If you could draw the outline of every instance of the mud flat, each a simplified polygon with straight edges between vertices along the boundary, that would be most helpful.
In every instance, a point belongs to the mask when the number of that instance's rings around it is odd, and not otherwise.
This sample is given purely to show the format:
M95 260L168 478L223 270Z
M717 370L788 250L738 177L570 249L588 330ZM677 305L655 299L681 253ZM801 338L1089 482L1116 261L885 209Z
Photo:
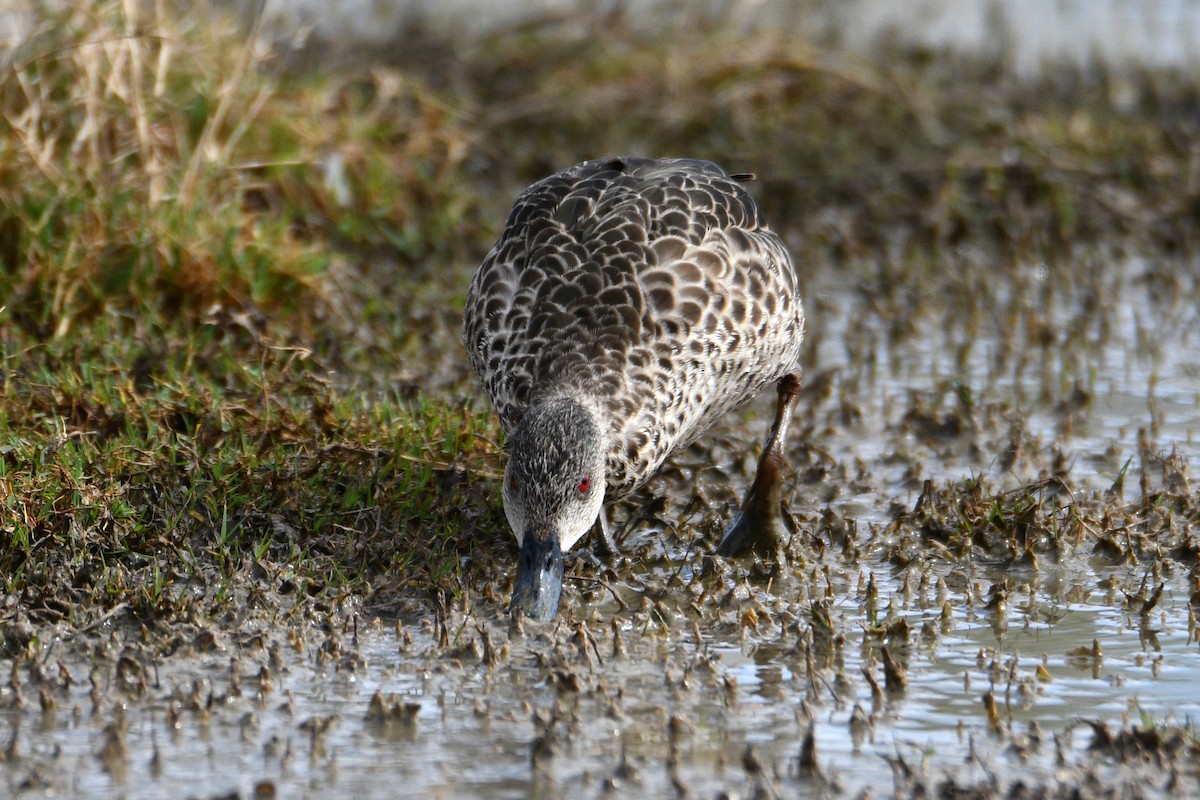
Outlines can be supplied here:
M0 151L0 579L0 792L9 796L219 797L640 796L1163 797L1199 794L1200 498L1189 471L1200 457L1200 270L1197 265L1196 84L1175 72L1061 68L1033 79L999 61L896 45L870 58L693 21L665 40L606 16L586 26L556 18L456 45L411 32L365 63L325 51L273 49L233 22L99 2L46 14L0 82L0 107L13 129ZM799 528L785 563L720 560L709 555L753 468L770 398L734 413L615 512L624 555L602 563L583 550L571 562L559 621L514 626L505 613L515 554L498 498L504 436L467 374L457 330L464 289L518 189L556 167L601 153L694 154L758 174L753 190L802 265L810 330L786 502Z

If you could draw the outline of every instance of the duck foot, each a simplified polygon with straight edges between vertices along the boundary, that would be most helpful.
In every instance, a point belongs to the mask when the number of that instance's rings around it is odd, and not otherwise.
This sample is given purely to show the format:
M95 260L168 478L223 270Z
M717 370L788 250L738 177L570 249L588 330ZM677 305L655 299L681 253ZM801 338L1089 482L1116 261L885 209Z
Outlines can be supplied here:
M759 461L754 481L743 502L741 509L732 520L715 552L722 556L732 556L750 552L765 556L773 556L783 549L789 538L797 532L794 520L782 507L782 479L786 462L783 449L792 415L802 384L802 370L798 367L795 372L780 379L777 386L778 400L773 426Z

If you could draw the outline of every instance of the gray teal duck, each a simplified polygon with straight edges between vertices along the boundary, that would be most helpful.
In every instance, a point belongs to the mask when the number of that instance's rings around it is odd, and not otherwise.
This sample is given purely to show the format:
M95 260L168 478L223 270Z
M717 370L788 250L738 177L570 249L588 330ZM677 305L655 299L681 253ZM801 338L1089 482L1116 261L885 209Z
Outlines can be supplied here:
M779 396L774 423L747 496L716 550L721 555L778 547L788 530L780 505L783 446L801 378L799 362L804 320L796 270L783 241L769 229L743 183L753 176L728 173L706 160L629 158L592 159L530 185L516 200L502 234L479 268L468 293L464 316L465 349L509 436L510 451L503 483L504 509L521 549L510 609L546 621L556 616L561 592L564 554L598 523L603 545L615 552L602 506L645 484L672 453L692 443L720 417L776 382Z

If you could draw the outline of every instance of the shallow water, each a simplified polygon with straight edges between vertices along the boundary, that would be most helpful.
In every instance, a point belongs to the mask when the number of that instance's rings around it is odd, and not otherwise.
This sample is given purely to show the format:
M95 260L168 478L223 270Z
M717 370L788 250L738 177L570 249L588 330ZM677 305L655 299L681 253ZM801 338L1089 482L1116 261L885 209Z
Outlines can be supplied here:
M1151 446L1181 454L1189 463L1200 463L1200 286L1193 264L1132 257L1100 265L1091 257L1079 257L1081 263L1060 265L1055 276L1042 263L1019 267L1011 274L994 276L984 290L949 298L916 297L928 310L912 312L912 328L899 338L888 330L894 322L856 292L824 282L841 278L822 273L810 293L809 327L821 333L813 360L820 370L835 371L848 396L865 408L861 421L823 444L846 456L857 454L870 463L896 445L894 433L917 394L934 407L952 406L955 389L964 385L976 402L991 401L1018 411L1033 433L1049 442L1057 440L1075 456L1070 476L1078 485L1106 488L1116 476L1116 469L1139 453L1139 431ZM934 477L993 474L996 467L988 461L944 459ZM1038 341L1038 329L1050 330L1050 341ZM918 450L922 444L906 437Z
M429 625L408 630L412 642L378 624L360 631L356 647L344 631L345 660L320 666L314 652L286 655L266 698L256 698L254 675L271 660L238 647L204 657L170 659L158 667L163 683L137 702L112 699L93 712L84 680L54 715L0 715L20 722L20 749L25 763L43 761L53 767L55 789L77 795L130 797L251 795L257 782L269 782L279 796L308 797L596 796L627 783L648 797L671 791L673 782L703 796L750 785L742 758L749 744L760 761L781 772L770 780L792 788L888 789L897 757L913 769L978 781L997 769L1054 780L1057 735L1067 761L1085 757L1088 730L1063 733L1075 718L1121 722L1144 714L1158 722L1189 722L1200 718L1195 676L1200 673L1200 645L1187 634L1186 598L1169 592L1154 620L1157 644L1142 642L1137 624L1100 592L1085 592L1074 602L1041 600L1033 614L1010 611L1008 629L998 641L993 619L980 609L959 608L943 627L938 608L900 607L915 632L927 621L943 630L929 647L914 633L908 657L909 687L887 695L874 711L871 691L856 675L865 664L861 635L850 634L841 649L844 665L811 685L783 637L739 644L712 635L698 647L689 634L640 633L631 621L623 625L624 656L614 656L607 638L597 637L600 660L575 658L579 687L557 689L536 660L557 658L548 640L533 631L511 641L509 657L490 669L476 657L445 657L434 645ZM1010 737L990 733L980 697L991 689L1005 727L1023 734L1036 721L1043 740L1021 758L1011 752ZM419 706L414 724L371 722L366 711L376 691ZM173 685L187 695L194 680L216 696L209 709L180 711L176 724L168 722ZM550 755L533 767L530 757L540 733L533 715L557 713L561 716ZM822 778L799 778L792 768L809 725L814 732ZM125 756L109 761L100 756L109 726L122 714L126 717ZM857 706L875 719L857 742L849 722ZM1095 638L1104 643L1101 660L1069 655ZM242 676L240 696L228 696L232 655ZM497 643L507 639L501 620L485 620ZM860 616L858 603L844 600L835 613ZM969 742L978 761L963 763ZM314 720L328 725L323 734L313 734ZM682 731L672 745L671 719ZM202 787L194 783L196 774L210 775ZM1033 676L1041 663L1049 678Z
M599 796L615 790L645 796L740 794L883 795L915 777L1008 787L1015 780L1061 785L1098 779L1153 795L1169 795L1161 764L1121 764L1091 751L1092 722L1194 725L1200 717L1200 649L1186 568L1128 559L1117 566L1083 546L1068 546L1035 569L984 560L947 561L927 547L908 567L897 566L886 549L897 508L913 508L925 477L938 482L983 475L1002 486L1027 484L1044 473L1056 448L1067 454L1067 481L1077 499L1108 488L1127 462L1130 476L1117 506L1137 496L1140 470L1155 482L1152 453L1178 452L1188 464L1200 463L1200 312L1190 266L1133 261L1097 265L1091 276L1104 302L1087 304L1078 276L1043 274L1037 265L995 277L990 295L949 298L935 287L917 304L895 290L819 273L808 290L813 349L810 384L798 421L808 430L793 449L800 472L818 445L837 466L862 462L870 476L850 486L835 473L789 487L803 529L814 530L823 507L854 521L861 557L849 562L831 545L771 584L727 563L729 596L719 602L696 595L708 569L683 508L698 492L721 517L745 482L746 445L761 435L771 398L727 421L658 483L677 507L632 530L622 578L609 578L629 606L569 584L567 614L587 621L511 635L501 602L449 614L445 644L433 619L380 620L348 607L323 620L271 625L258 621L198 647L155 658L142 652L134 633L115 629L93 645L69 641L46 647L41 681L26 664L0 693L0 746L7 728L17 744L0 768L0 786L13 796L216 797L229 795L325 798ZM931 436L921 425L954 413L963 386L973 398L966 430ZM879 617L891 633L868 632L865 583L877 583ZM906 669L907 687L886 689L882 646ZM832 642L818 643L812 625L814 601L827 602ZM812 731L818 774L801 769L801 742ZM1013 430L1020 431L1024 456L1000 467ZM1161 582L1162 597L1143 620L1138 597ZM368 717L376 692L398 709L381 720ZM988 606L995 585L1008 586L1004 612ZM1184 772L1175 791L1200 791L1197 775ZM73 680L69 687L53 677L60 659ZM38 710L41 689L53 699L54 710ZM133 664L145 687L120 677ZM995 720L984 709L989 690L997 704ZM1055 334L1036 343L1038 325Z
M918 46L1003 55L1016 70L1025 74L1037 72L1047 62L1127 64L1183 68L1194 66L1200 55L1200 10L1185 0L1058 0L1049 3L1042 0L919 0L901 5L889 0L841 0L832 3L807 0L695 0L684 5L671 0L629 0L622 4L623 15L630 23L655 31L665 24L699 17L715 19L744 31L794 31L805 37L822 37L853 50L870 52L881 39L894 38ZM570 0L528 0L517 5L466 0L366 2L359 0L339 4L336 10L315 0L269 0L267 18L289 30L308 24L330 39L380 44L390 41L409 24L456 36L502 31L536 20L580 17L588 8Z

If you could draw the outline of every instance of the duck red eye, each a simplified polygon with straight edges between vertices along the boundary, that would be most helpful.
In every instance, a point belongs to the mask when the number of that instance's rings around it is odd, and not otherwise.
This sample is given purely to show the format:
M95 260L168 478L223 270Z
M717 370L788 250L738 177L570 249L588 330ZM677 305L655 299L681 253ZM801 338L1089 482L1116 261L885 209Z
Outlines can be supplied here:
M581 493L585 493L589 490L590 486L590 475L584 475L581 479L578 488Z
M508 479L508 484L510 489L516 490L518 486L518 482L515 475L510 475Z

